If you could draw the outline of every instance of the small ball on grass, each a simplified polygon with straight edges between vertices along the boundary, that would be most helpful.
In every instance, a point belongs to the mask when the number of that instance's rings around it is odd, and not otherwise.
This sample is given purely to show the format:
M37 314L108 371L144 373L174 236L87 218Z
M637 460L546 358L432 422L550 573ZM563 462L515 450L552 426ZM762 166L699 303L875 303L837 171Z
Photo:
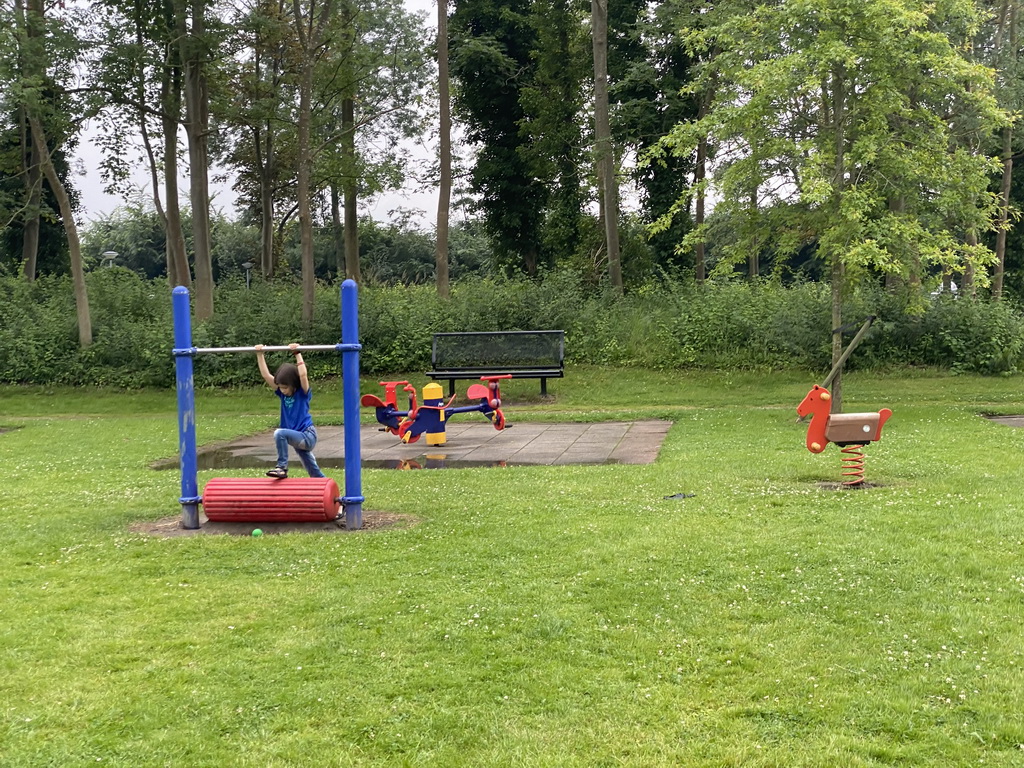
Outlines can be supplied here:
M263 531L261 529L257 528L253 530L251 535L254 537L259 537L263 535Z

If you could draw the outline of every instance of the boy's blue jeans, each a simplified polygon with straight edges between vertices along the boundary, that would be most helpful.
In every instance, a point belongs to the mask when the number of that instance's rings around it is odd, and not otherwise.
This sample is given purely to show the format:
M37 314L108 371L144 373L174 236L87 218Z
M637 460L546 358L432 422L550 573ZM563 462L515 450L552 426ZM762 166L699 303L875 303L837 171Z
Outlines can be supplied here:
M325 477L312 453L318 439L316 428L312 426L304 431L300 431L288 429L275 429L274 435L277 451L277 467L287 470L288 462L288 450L289 446L294 448L303 466L310 477Z

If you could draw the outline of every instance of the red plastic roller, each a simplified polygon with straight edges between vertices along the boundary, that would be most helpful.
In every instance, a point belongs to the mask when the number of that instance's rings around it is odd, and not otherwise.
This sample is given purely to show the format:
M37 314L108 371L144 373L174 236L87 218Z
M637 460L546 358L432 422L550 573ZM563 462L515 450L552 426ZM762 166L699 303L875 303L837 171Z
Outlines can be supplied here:
M206 517L211 521L224 522L310 522L334 520L340 513L339 487L332 478L320 478L213 478L205 486L202 502Z

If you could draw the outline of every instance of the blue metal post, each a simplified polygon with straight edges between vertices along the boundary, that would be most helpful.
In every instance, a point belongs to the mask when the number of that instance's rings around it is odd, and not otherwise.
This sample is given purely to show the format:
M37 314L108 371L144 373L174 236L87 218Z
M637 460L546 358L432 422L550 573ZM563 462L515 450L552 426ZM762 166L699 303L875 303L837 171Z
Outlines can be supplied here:
M346 279L340 288L341 314L344 436L345 462L345 494L342 500L344 506L347 530L356 530L362 528L362 504L364 500L361 487L360 410L359 350L357 286L354 280Z
M194 351L192 344L189 294L186 287L178 286L173 289L172 300L174 331L174 348L178 410L179 450L181 473L181 484L182 526L186 529L196 529L200 528L198 507L202 497L198 497L193 362Z

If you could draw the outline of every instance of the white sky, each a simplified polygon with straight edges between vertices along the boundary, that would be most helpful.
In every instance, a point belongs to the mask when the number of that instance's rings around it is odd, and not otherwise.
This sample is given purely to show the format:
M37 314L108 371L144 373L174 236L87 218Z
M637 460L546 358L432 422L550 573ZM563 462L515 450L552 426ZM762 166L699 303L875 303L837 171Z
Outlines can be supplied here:
M85 223L109 214L128 200L142 200L147 208L152 207L152 195L148 169L140 162L132 180L121 194L111 195L104 191L99 169L102 154L91 139L90 128L85 128L73 167L79 174L76 181L82 195L80 215ZM361 201L360 212L383 222L389 220L391 211L399 208L417 211L416 218L424 229L431 229L436 221L437 191L418 192L410 185L408 189L386 194L373 201ZM211 183L212 209L233 218L235 197L230 183L214 184L212 177L219 169L213 168L211 172ZM428 13L427 24L436 30L437 0L403 0L407 11ZM183 196L182 203L187 205L188 186L187 179L182 179L179 190ZM424 154L423 148L411 144L409 151L415 154ZM435 151L433 146L426 151Z

